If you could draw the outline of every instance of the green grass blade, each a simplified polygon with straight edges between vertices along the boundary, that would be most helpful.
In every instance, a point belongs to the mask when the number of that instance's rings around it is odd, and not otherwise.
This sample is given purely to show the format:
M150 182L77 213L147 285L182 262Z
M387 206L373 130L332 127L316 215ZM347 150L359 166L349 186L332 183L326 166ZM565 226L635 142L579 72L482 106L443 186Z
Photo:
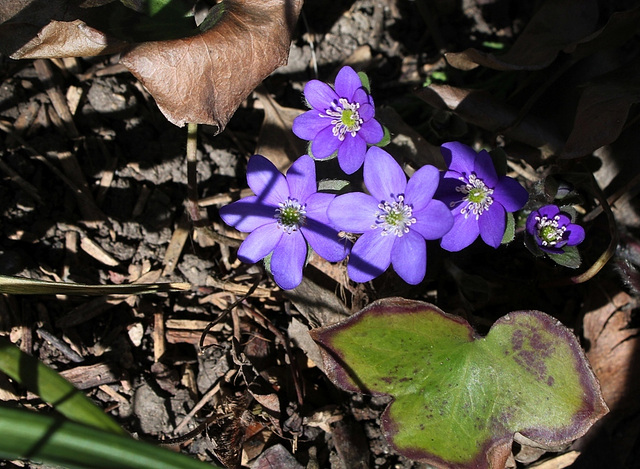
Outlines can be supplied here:
M141 294L172 291L184 291L190 288L189 283L178 283L137 284L115 285L92 285L45 281L0 275L0 294L71 294L90 295Z
M0 458L9 459L27 459L59 465L73 469L219 469L220 468L156 446L122 435L117 435L61 419L24 410L0 407Z
M64 416L76 422L114 433L119 434L125 433L115 421L81 392L61 376L33 357L23 352L17 347L5 339L0 339L0 370L31 392L40 396L42 400L48 403Z

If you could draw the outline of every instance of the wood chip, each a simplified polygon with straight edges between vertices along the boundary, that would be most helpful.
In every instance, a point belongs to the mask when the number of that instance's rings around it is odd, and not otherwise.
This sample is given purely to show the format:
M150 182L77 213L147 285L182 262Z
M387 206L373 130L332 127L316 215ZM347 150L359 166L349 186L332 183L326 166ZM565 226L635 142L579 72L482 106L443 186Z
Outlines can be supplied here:
M211 286L229 292L242 296L247 294L252 286L222 280L209 276L206 282L207 286ZM272 294L273 290L260 286L249 296L260 298L267 298L273 295Z
M103 264L114 267L119 265L120 263L109 254L100 247L97 243L87 236L86 235L81 237L80 245L81 249L92 257L97 260Z
M38 59L34 61L34 67L40 80L46 88L47 94L57 114L62 121L67 134L70 138L74 139L79 137L79 133L73 121L72 114L70 110L65 96L59 87L55 82L55 77L50 62L45 59Z
M203 331L211 322L206 320L173 319L167 319L164 326L168 329L193 330ZM211 327L210 331L219 331L224 330L225 324L219 323Z
M164 276L170 275L174 270L177 264L189 234L190 229L190 225L186 216L187 215L181 217L173 233L163 261L164 268L162 274Z
M572 465L577 459L581 453L577 451L571 451L547 460L540 463L529 466L532 469L563 469L568 467Z
M164 354L166 350L165 337L165 333L164 316L162 312L155 312L154 315L153 341L154 345L154 361L158 362Z
M188 330L168 329L165 333L166 341L171 344L184 343L194 345L198 345L201 339L202 331L198 330ZM213 337L208 334L205 338L203 345L206 346L217 345L218 341Z
M61 375L79 389L87 389L116 382L120 379L114 372L114 368L113 364L101 363L84 366L79 366L59 372Z

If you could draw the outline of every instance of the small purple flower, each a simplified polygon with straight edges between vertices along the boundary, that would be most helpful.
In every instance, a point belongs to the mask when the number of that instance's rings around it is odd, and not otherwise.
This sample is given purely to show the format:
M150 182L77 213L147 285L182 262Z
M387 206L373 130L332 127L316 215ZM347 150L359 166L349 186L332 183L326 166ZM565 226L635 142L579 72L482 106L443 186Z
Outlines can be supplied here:
M310 110L299 116L294 120L292 129L295 135L303 139L312 141L311 152L314 158L327 159L337 151L339 165L345 173L352 174L362 166L367 148L367 144L375 144L381 141L384 136L383 128L374 118L375 110L373 100L364 88L359 76L351 67L345 66L338 73L335 83L335 90L325 83L318 80L311 80L305 85L304 94Z
M435 167L427 165L416 171L409 181L399 164L385 151L377 147L370 147L364 161L364 182L371 195L358 192L338 196L330 203L327 213L330 220L337 228L353 233L362 233L352 248L347 269L351 279L357 282L366 282L382 274L391 264L400 277L410 284L419 284L426 274L426 240L438 239L448 232L453 223L453 217L444 203L432 199L439 182L439 172Z
M529 234L533 236L539 248L546 253L555 254L563 254L565 246L575 246L581 243L585 238L585 232L582 226L572 223L570 215L562 211L555 205L546 205L532 212L528 217L526 223L526 229Z
M454 226L442 239L441 248L453 252L460 251L472 243L480 236L485 243L495 248L501 244L506 228L506 213L516 211L522 208L528 200L528 192L515 179L505 176L498 176L489 153L483 150L478 153L468 146L458 142L450 142L442 145L441 150L448 169L443 175L436 197L444 202L449 206L454 217Z
M222 219L228 224L243 232L251 232L238 249L238 258L247 263L255 263L272 253L270 267L275 281L282 289L292 289L299 285L302 279L302 270L307 257L307 242L318 255L332 262L340 261L345 258L347 253L343 239L339 238L338 231L330 226L326 213L329 203L334 199L335 195L317 192L315 164L311 157L304 155L297 159L284 177L270 161L261 155L255 155L250 158L247 168L247 183L256 195L244 198L221 208L220 213Z

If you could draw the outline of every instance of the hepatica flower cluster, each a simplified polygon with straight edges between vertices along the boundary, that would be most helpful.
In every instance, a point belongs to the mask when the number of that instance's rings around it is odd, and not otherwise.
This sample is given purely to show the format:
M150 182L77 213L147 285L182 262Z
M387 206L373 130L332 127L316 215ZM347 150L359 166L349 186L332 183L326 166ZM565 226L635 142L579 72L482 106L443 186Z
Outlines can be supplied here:
M311 251L331 262L341 261L348 256L347 272L353 281L366 282L380 275L390 267L408 284L418 284L425 278L427 263L427 241L440 239L440 246L447 251L461 251L479 238L494 249L503 243L510 214L523 208L528 201L528 193L515 179L498 174L489 153L483 150L478 153L468 146L457 142L444 143L441 150L448 169L442 172L430 165L422 166L408 180L402 168L388 152L380 148L386 131L375 118L375 110L366 77L345 66L337 75L334 88L317 80L310 81L303 92L310 109L294 120L293 131L300 138L309 140L310 154L299 157L283 176L265 156L255 155L250 158L247 168L247 183L255 194L221 208L221 217L225 222L248 235L238 250L238 258L244 262L255 263L263 259L278 285L285 290L300 285L304 267ZM554 255L584 240L584 230L556 206L548 205L533 211L526 222L526 231L543 251ZM363 166L364 192L352 192L340 195L320 192L316 181L315 161L337 156L341 170L350 175ZM356 236L354 245L350 246L352 235Z

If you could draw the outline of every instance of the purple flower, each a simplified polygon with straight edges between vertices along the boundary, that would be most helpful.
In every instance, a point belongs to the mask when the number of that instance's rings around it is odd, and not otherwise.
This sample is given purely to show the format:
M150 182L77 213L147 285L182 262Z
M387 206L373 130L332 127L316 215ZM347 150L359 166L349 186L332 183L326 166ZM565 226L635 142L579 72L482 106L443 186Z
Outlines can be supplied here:
M384 133L382 126L374 119L375 110L373 100L364 88L359 76L351 67L345 66L338 73L335 83L335 90L325 83L318 80L311 80L305 85L304 94L310 110L299 116L294 120L292 129L295 135L303 139L311 141L311 154L318 159L325 159L337 152L339 165L345 173L352 174L362 166L367 148L367 144L376 144L382 140Z
M454 226L442 239L441 248L453 252L460 251L475 241L480 236L485 243L495 248L501 244L506 228L506 213L521 209L528 200L528 193L515 179L505 176L498 176L489 153L483 150L478 153L468 146L458 142L450 142L442 145L441 150L448 169L443 175L436 197L444 202L449 206L454 217Z
M526 229L529 234L533 236L539 248L546 253L555 254L563 254L565 246L574 246L579 244L585 239L585 232L582 226L572 223L570 215L562 211L555 205L546 205L532 212L528 217L526 223Z
M439 182L439 172L435 167L428 165L421 168L408 181L401 167L387 152L377 147L371 147L366 154L364 165L364 182L371 195L357 192L338 196L330 203L327 213L330 220L338 228L351 233L362 233L352 248L347 269L351 279L357 282L366 282L383 273L391 264L400 277L410 284L417 284L423 280L426 270L426 240L438 239L448 232L454 222L451 213L444 203L432 199Z
M275 281L282 289L292 289L299 285L302 279L302 270L307 257L307 242L319 256L333 262L340 261L346 257L347 251L343 239L339 238L337 230L331 228L326 213L329 203L334 199L335 195L317 192L315 168L315 163L308 155L304 155L296 160L284 177L270 161L261 155L255 155L250 158L247 168L247 183L256 195L244 198L221 208L220 213L222 219L228 224L243 232L251 232L238 249L238 258L247 263L255 263L272 253L270 267Z

